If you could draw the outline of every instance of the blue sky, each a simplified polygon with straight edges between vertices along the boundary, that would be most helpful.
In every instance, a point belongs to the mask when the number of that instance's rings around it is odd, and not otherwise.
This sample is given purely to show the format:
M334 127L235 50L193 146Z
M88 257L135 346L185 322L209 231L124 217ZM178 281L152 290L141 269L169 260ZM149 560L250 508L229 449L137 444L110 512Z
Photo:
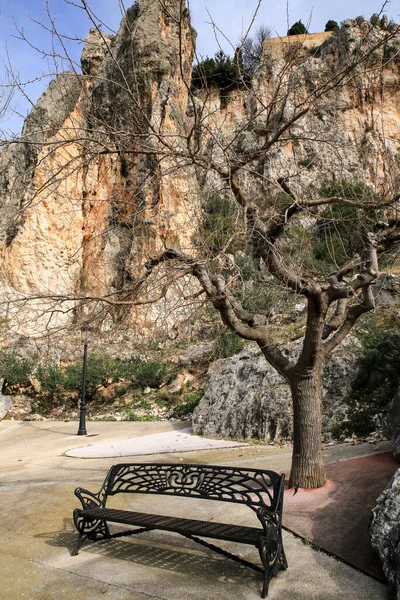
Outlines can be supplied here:
M4 64L10 60L14 71L23 82L32 81L25 89L28 96L34 102L45 88L48 81L43 75L56 72L55 65L19 38L14 21L34 46L41 50L52 51L52 36L33 20L41 21L48 26L49 21L46 15L46 0L0 0L0 83L6 80ZM310 21L309 32L323 31L327 20L333 19L339 22L347 18L363 15L367 18L382 8L380 2L373 0L337 0L332 4L323 0L289 0L288 18L286 0L263 0L254 23L268 25L278 35L285 35L289 25L300 19L306 24ZM218 27L234 46L248 27L258 3L258 0L189 0L192 22L198 33L197 48L199 56L212 55L219 49L207 9ZM91 24L82 10L71 5L65 0L48 0L51 12L54 16L57 30L77 40L65 41L72 59L78 62L82 47L82 40L86 36ZM103 22L115 31L118 27L121 17L118 0L88 0L88 4L93 7L98 22ZM10 112L0 125L4 129L18 134L22 123L22 117ZM393 0L386 5L385 13L399 23L400 19L400 0ZM13 100L13 109L22 115L26 115L30 105L27 100L16 94ZM219 34L219 43L228 54L232 50L225 38ZM57 69L69 69L70 65L58 61ZM125 6L129 6L132 2L125 0Z

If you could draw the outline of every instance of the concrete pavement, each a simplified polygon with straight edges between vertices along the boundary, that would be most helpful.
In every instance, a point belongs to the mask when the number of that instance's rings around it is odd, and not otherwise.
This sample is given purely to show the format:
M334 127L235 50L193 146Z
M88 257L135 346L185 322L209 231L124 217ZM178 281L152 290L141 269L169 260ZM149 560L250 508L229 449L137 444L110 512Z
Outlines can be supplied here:
M78 600L97 600L101 598L138 600L161 599L165 600L188 599L252 600L260 597L261 578L259 574L178 536L163 532L149 532L133 538L121 538L84 546L76 558L70 555L76 536L72 522L72 511L79 503L72 493L79 484L97 492L109 467L116 462L114 458L105 457L90 459L67 457L64 453L74 447L108 443L149 435L179 431L187 427L187 423L95 422L87 424L90 437L80 438L76 436L77 422L17 422L1 421L0 426L0 485L2 504L0 547L0 598L10 600L53 600L72 597ZM386 586L326 555L316 551L285 531L284 542L290 568L271 581L269 600L345 600L387 600ZM253 446L222 448L146 456L142 461L151 462L157 461L243 465L282 471L290 466L291 447ZM120 495L116 497L121 507L180 515L253 523L254 516L246 507L188 499L162 498L153 497ZM373 452L369 445L331 448L325 452L327 463ZM229 548L250 560L258 561L258 552L249 546L229 544ZM140 461L140 456L126 460Z
M246 444L220 439L215 440L193 435L191 427L187 428L126 439L113 442L100 443L73 449L66 452L67 456L82 458L91 458L131 456L171 453L174 453L178 451L185 452L196 450L207 450L217 448L238 447Z

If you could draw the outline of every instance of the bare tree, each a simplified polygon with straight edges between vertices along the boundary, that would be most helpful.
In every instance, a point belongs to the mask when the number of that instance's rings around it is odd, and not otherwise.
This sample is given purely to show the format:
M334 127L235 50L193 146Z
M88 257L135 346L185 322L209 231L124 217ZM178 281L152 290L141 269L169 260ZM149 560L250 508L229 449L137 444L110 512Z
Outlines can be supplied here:
M241 62L243 70L246 74L252 75L257 72L260 65L264 47L264 42L272 37L272 29L265 25L261 25L255 29L254 35L249 35L242 40L240 46L239 45L241 56Z
M30 114L21 137L7 150L3 159L14 174L5 187L6 204L12 214L4 240L5 266L20 259L25 223L41 214L57 227L53 212L70 233L65 247L66 259L46 280L30 285L7 280L11 291L4 301L10 311L27 304L57 327L64 327L71 313L76 324L88 318L119 320L143 306L152 307L178 285L178 305L194 297L214 307L227 327L243 339L255 341L268 362L287 380L293 394L294 442L290 486L319 488L325 479L321 448L321 372L329 354L343 341L359 317L377 306L373 287L379 275L379 261L389 257L399 239L399 164L384 113L398 90L398 28L388 32L368 23L349 22L321 49L319 65L300 44L276 44L251 81L231 92L232 103L222 101L218 90L206 84L196 93L190 85L194 38L184 0L167 0L156 3L142 0L127 11L116 38L102 33L87 2L80 3L94 25L82 59L83 73L63 74L50 89L54 97L60 94L69 100L60 115L47 106L43 123L43 100ZM306 300L307 316L302 347L297 360L289 360L278 343L271 307L284 313L299 294ZM212 218L205 224L204 197L219 197L216 214L225 218L216 241ZM357 104L361 107L357 115L362 124L355 139L347 132L347 117Z

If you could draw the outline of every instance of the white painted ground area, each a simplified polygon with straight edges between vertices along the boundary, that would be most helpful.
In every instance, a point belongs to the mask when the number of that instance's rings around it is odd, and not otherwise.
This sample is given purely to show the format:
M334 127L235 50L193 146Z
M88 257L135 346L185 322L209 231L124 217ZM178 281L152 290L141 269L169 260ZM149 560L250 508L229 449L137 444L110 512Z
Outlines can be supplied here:
M165 432L122 440L115 442L96 444L89 446L68 450L65 454L70 457L87 458L96 458L158 454L229 447L240 446L246 445L243 443L234 442L223 440L217 440L191 435L191 428Z

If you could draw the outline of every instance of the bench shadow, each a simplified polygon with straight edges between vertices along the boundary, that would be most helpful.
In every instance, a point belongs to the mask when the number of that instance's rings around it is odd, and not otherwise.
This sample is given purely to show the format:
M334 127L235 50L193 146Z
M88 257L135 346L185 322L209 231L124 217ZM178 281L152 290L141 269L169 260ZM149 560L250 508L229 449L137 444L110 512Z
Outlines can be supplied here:
M65 517L63 520L63 527L61 530L46 532L34 535L35 538L39 539L43 539L47 545L59 547L66 548L71 555L78 536L72 518Z
M257 585L261 582L262 576L250 568L239 564L225 557L217 555L214 551L204 548L192 541L184 539L177 534L165 533L146 532L135 536L86 542L80 550L79 554L86 553L100 557L127 561L131 563L184 574L191 573L197 575L215 574L228 579L233 582L245 585L250 582ZM44 539L46 544L67 549L71 555L77 539L77 533L70 518L64 518L63 530L38 534L34 537ZM111 533L116 533L122 530L110 527ZM249 560L254 560L255 564L259 562L255 554ZM178 544L181 548L184 543L185 550L177 550Z

